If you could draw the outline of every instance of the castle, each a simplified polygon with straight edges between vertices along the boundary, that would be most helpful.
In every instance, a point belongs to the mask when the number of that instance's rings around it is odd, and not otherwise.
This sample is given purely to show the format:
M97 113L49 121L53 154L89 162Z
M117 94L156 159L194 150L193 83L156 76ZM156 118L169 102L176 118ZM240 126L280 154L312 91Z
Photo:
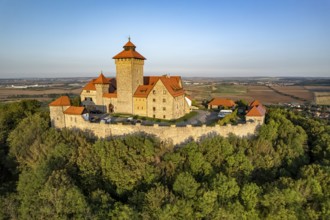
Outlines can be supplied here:
M136 115L153 118L164 119L168 120L180 118L190 111L191 101L185 94L182 85L181 77L164 75L162 76L144 76L143 66L146 58L136 51L136 47L130 40L123 46L124 50L118 54L114 56L116 67L116 78L107 78L101 73L98 78L90 80L83 89L80 96L82 104L88 110L96 110L108 113L122 113Z
M196 140L208 134L215 134L226 136L230 134L234 134L241 137L254 135L257 128L264 122L265 110L261 103L257 102L251 103L249 110L246 116L247 122L244 124L221 126L217 124L213 126L193 126L189 124L182 126L178 126L174 124L165 126L160 126L156 123L151 126L143 125L140 123L132 124L114 123L91 123L87 113L95 110L105 113L122 113L147 117L171 120L176 119L183 116L190 111L191 101L185 94L182 86L182 82L180 76L143 76L143 67L145 58L135 50L135 45L129 40L124 46L124 50L114 57L116 65L116 78L107 78L101 73L98 78L91 80L83 89L80 96L83 106L71 106L70 100L68 96L62 96L49 104L51 123L52 127L59 128L66 128L79 129L85 131L90 131L97 136L102 138L133 133L142 132L157 136L163 140L171 140L175 145L192 138Z

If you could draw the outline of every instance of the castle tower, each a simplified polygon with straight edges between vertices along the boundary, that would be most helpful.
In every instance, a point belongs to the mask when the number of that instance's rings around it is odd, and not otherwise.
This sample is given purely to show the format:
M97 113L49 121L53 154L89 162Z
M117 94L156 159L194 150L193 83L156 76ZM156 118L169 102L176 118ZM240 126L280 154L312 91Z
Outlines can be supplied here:
M139 85L143 85L143 67L145 58L135 50L136 46L131 42L129 37L129 41L123 46L124 50L112 58L115 59L116 67L117 94L117 112L133 114L133 95Z
M62 96L57 99L49 104L50 111L51 125L53 127L58 128L62 128L66 127L65 117L63 112L70 107L70 100L68 96Z
M109 92L109 80L106 79L102 73L101 73L97 79L94 82L96 90L96 97L95 104L98 105L104 105L103 100L103 94Z

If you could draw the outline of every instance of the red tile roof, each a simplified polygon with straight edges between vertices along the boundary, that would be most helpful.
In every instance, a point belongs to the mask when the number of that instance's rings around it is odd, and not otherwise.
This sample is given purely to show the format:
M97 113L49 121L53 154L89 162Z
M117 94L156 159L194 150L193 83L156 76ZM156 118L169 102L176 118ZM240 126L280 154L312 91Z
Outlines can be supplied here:
M235 102L233 100L221 98L215 98L211 100L208 105L217 106L231 107L235 106Z
M266 111L264 107L261 105L257 105L259 106L254 106L250 109L246 115L247 116L264 116Z
M130 58L134 58L143 60L147 59L144 57L136 51L130 50L123 50L123 51L119 53L115 56L114 55L113 59Z
M144 57L135 50L136 46L129 40L123 47L124 47L124 50L113 57L113 59L130 58L132 58L144 60L147 59Z
M84 90L96 90L96 88L94 84L94 81L97 79L91 79L93 80L89 81L83 89Z
M147 97L154 86L152 85L142 85L138 86L138 87L133 96L134 97Z
M82 107L71 106L65 110L64 113L64 114L75 115L79 115L83 114L83 113L85 109L86 108Z
M95 84L98 84L98 82L102 84L110 84L110 90L115 90L116 84L116 80L113 78L105 78L102 73L102 77L101 74L98 78L94 79L93 79L87 83L85 87L83 87L83 90L93 90L95 91L96 89Z
M163 83L169 92L173 97L177 97L178 96L184 95L184 91L182 87L180 86L181 78L182 77L175 76L171 77L163 76L160 78Z
M95 84L109 84L109 79L105 78L103 74L101 73L98 78L94 81L92 82Z
M179 95L184 95L184 91L182 87L181 86L181 77L177 76L147 76L149 77L144 77L144 85L140 85L137 89L134 94L134 97L147 97L152 90L155 85L160 79L162 83L163 83L169 93L174 97L181 96Z
M251 108L253 106L257 106L262 104L258 101L260 100L255 100L250 103Z
M54 101L49 104L49 106L69 106L71 105L70 100L68 96L62 96L60 97Z
M127 47L137 47L129 40L124 46L124 48Z

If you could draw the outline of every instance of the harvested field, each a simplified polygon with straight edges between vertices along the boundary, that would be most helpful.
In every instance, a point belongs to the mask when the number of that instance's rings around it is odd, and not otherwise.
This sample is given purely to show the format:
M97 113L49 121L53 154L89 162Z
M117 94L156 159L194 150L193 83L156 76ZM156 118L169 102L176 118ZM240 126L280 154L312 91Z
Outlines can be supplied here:
M315 92L315 100L316 104L321 105L330 105L330 92Z
M298 99L297 101L313 101L314 97L313 92L309 91L309 90L302 86L278 86L272 88L282 93L292 97Z
M291 97L282 95L277 93L273 90L270 88L266 86L248 86L248 90L247 95L252 98L246 100L250 101L256 99L257 99L263 103L266 104L274 104L290 102L296 102L296 100Z

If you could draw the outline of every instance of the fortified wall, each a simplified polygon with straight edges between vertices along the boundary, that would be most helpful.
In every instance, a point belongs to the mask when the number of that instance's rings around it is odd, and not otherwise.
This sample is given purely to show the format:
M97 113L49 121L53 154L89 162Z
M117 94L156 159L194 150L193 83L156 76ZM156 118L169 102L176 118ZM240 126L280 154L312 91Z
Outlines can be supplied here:
M189 139L198 140L202 137L209 134L217 134L226 137L231 133L236 135L240 137L247 137L251 136L255 134L256 130L260 125L260 121L247 122L244 124L220 126L219 125L211 126L201 125L203 126L197 126L187 125L183 127L174 125L168 126L161 126L157 124L150 126L138 124L132 125L120 124L122 123L114 124L92 123L83 119L81 115L65 115L65 123L64 127L74 129L87 130L92 132L98 137L102 138L121 135L134 133L139 132L144 132L148 134L154 135L158 137L162 140L171 140L174 145L179 144Z

